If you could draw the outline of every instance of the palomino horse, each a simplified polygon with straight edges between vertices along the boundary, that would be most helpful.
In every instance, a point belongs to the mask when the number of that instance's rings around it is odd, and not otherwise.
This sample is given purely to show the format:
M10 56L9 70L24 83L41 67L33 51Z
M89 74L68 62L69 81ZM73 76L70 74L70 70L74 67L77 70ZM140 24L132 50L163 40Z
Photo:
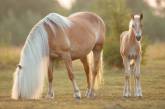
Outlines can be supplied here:
M104 41L105 31L105 25L103 21L100 17L93 13L87 12L81 12L70 15L68 18L55 13L51 13L44 18L35 25L31 31L28 37L21 53L21 56L19 64L14 74L14 80L12 92L12 98L15 99L23 98L24 99L40 99L43 89L44 82L44 78L46 73L48 74L49 87L47 97L52 99L54 96L52 85L53 75L53 66L52 64L55 58L61 58L64 62L66 66L69 78L73 84L74 97L79 99L81 98L81 94L74 77L72 66L72 60L80 59L84 67L85 73L86 71L87 83L88 84L87 89L86 96L89 97L95 96L94 95L95 84L101 82L102 68L102 50ZM93 62L93 68L92 64Z
M120 47L120 51L123 61L123 62L125 69L125 82L124 86L123 95L124 96L126 97L131 96L130 77L131 73L132 70L134 72L135 84L135 96L142 96L142 93L140 79L140 72L141 54L141 45L140 41L142 36L142 26L141 21L143 17L143 14L135 14L133 15L132 16L129 25L129 30L122 33L120 37L120 42L121 46Z

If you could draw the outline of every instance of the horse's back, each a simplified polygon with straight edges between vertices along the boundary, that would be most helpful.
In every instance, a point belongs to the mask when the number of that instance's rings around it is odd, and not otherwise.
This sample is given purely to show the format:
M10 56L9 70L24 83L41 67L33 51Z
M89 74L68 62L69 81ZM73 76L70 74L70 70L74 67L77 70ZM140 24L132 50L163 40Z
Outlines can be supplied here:
M102 23L103 23L104 26L104 22L101 17L94 13L90 12L78 12L76 13L71 14L68 18L71 20L79 19L80 21L84 21L89 23L92 24L97 24L98 22L98 21Z
M70 29L68 29L67 34L68 32L67 36L70 41L71 45L71 50L73 58L78 58L84 55L86 55L94 48L97 43L98 45L98 43L103 45L104 41L105 30L105 26L104 23L100 17L93 13L89 12L80 12L73 14L68 17L68 18L72 23L72 25Z
M72 14L68 17L71 21L76 23L83 28L86 29L92 33L94 33L95 37L96 35L98 40L99 37L104 37L105 35L105 26L104 22L101 17L94 13L90 12L79 12Z

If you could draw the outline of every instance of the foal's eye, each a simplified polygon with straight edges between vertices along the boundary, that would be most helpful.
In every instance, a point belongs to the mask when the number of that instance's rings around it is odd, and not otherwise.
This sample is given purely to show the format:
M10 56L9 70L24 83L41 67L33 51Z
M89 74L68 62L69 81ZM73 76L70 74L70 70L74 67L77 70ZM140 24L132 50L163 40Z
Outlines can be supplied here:
M135 25L132 25L132 28L135 28Z

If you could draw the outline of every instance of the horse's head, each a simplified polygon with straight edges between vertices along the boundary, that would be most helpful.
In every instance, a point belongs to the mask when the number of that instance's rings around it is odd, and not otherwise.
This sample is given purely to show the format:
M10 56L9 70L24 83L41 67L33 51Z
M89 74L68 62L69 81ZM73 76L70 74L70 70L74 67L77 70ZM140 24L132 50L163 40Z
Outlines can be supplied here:
M141 41L140 40L142 36L142 25L141 21L143 18L143 14L132 14L131 16L131 20L129 25L129 29L130 27L133 31L137 40L137 41Z

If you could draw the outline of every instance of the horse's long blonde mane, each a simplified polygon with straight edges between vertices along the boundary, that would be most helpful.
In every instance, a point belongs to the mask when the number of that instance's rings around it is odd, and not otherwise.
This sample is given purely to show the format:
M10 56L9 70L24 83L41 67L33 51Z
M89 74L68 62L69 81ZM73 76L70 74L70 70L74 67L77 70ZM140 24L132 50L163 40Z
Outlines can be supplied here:
M47 74L49 59L49 51L48 36L47 32L44 27L44 23L50 23L49 20L53 21L54 23L63 28L70 27L71 23L68 19L60 15L55 13L51 13L44 18L35 25L29 34L27 38L24 46L21 53L21 56L19 64L22 68L17 67L15 72L14 75L14 82L12 92L12 98L14 99L18 99L19 97L24 98L32 99L36 99L40 98L41 94L43 90L44 80L46 72Z

